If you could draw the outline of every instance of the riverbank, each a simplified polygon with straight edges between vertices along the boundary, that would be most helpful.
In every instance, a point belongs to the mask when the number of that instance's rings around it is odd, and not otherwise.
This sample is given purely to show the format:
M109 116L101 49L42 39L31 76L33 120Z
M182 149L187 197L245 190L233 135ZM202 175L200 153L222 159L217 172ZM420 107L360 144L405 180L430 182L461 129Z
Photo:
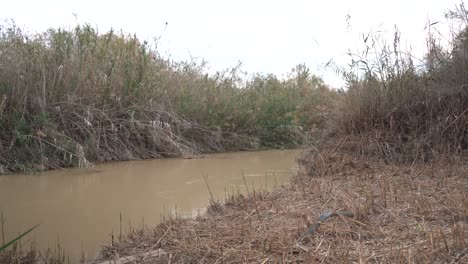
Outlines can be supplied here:
M54 245L59 242L72 263L78 263L84 254L89 261L95 259L102 246L111 242L111 233L116 240L130 229L159 224L162 217L176 213L186 216L193 216L207 207L211 196L217 199L223 199L226 194L244 190L244 185L260 190L271 190L280 185L289 183L292 175L291 167L295 166L295 160L302 150L273 150L264 151L209 154L202 158L190 159L173 158L111 163L97 165L92 169L71 169L50 171L35 175L24 174L0 177L0 207L6 221L0 228L0 244L3 230L6 242L29 226L40 225L35 231L22 241L23 245L34 243L40 254L50 248L54 249Z
M435 161L430 164L416 164L412 166L392 165L367 160L341 152L320 153L323 167L314 171L321 173L314 175L304 168L311 168L312 163L317 163L317 151L311 151L301 159L302 169L289 185L268 193L250 192L246 195L229 196L223 203L213 202L205 214L194 219L172 217L156 227L132 232L124 240L105 247L102 252L105 260L125 260L129 256L138 263L279 263L298 262L309 263L322 262L333 263L356 262L397 263L401 262L420 263L459 263L467 261L468 229L468 166L457 159ZM319 215L328 212L352 212L325 220L320 225Z
M462 6L450 15L464 29L453 34L449 48L438 46L433 34L428 36L429 50L421 68L416 67L412 57L401 49L399 31L395 32L393 45L383 42L379 35L370 35L366 38L362 54L354 56L350 70L341 71L347 82L346 90L340 92L320 137L314 137L315 146L299 162L301 169L291 185L269 193L253 193L230 197L223 203L212 203L206 214L195 219L172 218L155 228L132 232L125 240L106 247L102 251L104 259L120 259L124 256L130 256L139 263L281 263L292 262L313 263L317 262L338 263L356 262L363 263L453 263L468 262L468 195L468 164L466 159L468 152L467 116L468 103L466 41L468 11Z
M348 70L329 63L346 81L346 90L332 91L303 66L296 67L287 81L268 75L241 79L237 68L211 76L203 74L203 66L195 63L175 63L160 58L157 53L134 38L112 32L101 36L88 26L69 31L51 31L42 38L29 38L14 29L2 39L6 48L0 64L14 65L2 73L0 111L2 122L0 133L0 170L13 171L72 166L86 166L90 162L161 157L172 157L224 151L295 146L313 142L316 146L300 160L301 169L291 185L269 193L247 191L247 195L235 195L222 202L212 201L205 214L195 219L186 219L175 216L152 228L132 231L125 239L113 242L102 250L103 261L129 259L137 263L303 262L454 263L467 261L468 184L467 180L468 132L468 58L465 54L468 49L468 11L462 5L446 15L463 29L442 38L450 41L447 47L438 45L439 41L429 30L427 41L428 51L419 65L415 64L414 57L400 46L400 32L395 30L392 44L386 43L382 35L367 34L361 52L352 53Z
M169 157L190 157L201 154L234 151L285 148L294 148L301 145L311 138L311 128L321 128L332 103L337 94L304 65L298 65L284 78L271 75L243 73L239 66L207 75L207 63L195 61L181 62L165 58L156 49L157 44L139 40L136 36L112 31L102 33L88 25L79 25L71 29L51 29L43 33L33 34L24 32L13 23L0 24L0 123L0 174L19 172L34 172L67 167L87 167L94 163Z

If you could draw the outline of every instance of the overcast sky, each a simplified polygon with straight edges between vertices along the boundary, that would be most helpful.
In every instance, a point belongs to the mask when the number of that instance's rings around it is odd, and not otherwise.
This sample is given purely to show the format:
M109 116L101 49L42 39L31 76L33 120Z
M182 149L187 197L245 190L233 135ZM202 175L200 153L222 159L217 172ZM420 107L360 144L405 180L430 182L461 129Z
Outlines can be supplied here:
M76 1L54 0L0 0L0 20L13 19L18 26L30 32L39 32L52 27L72 27L78 23L89 23L103 32L111 28L122 30L127 33L136 34L139 38L149 40L159 37L159 52L176 60L186 60L192 57L207 60L212 72L237 65L240 60L243 64L242 69L250 73L258 72L282 75L288 72L298 63L305 63L318 75L334 86L343 84L336 75L323 69L323 65L331 59L342 65L346 65L348 58L345 54L349 49L354 50L360 46L363 33L381 30L391 33L396 24L402 33L402 41L405 46L411 47L416 54L422 54L425 47L426 32L424 28L428 20L441 22L437 27L442 28L447 26L447 22L443 17L444 12L460 3L460 0L400 0L387 1L369 0L318 1L296 0L282 1L260 0L236 0L228 1L218 0L128 1L86 0ZM350 17L348 29L347 15Z

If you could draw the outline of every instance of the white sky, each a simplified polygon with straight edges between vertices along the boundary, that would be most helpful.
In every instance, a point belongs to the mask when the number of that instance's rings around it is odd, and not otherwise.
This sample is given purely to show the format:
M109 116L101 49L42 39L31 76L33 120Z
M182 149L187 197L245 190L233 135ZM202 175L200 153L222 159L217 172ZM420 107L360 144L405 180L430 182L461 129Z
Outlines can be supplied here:
M447 23L443 16L444 12L455 7L462 0L395 0L391 1L367 0L320 1L292 0L287 1L249 0L228 1L220 0L129 1L88 0L76 1L50 0L0 0L0 20L13 19L17 25L29 32L39 32L52 27L72 27L77 23L89 23L103 32L112 28L136 35L142 39L151 40L155 37L160 37L159 50L162 54L177 60L187 60L193 57L207 60L212 72L237 65L240 60L243 64L242 69L250 73L258 72L284 75L299 63L306 63L314 73L324 78L326 82L336 86L342 85L342 81L331 71L325 71L322 66L331 59L344 66L350 60L345 54L350 49L354 50L358 47L362 47L362 33L383 29L391 33L396 24L402 33L402 42L419 54L424 51L426 34L424 28L428 20L442 22L438 27L446 27ZM349 13L351 28L347 27L346 18Z

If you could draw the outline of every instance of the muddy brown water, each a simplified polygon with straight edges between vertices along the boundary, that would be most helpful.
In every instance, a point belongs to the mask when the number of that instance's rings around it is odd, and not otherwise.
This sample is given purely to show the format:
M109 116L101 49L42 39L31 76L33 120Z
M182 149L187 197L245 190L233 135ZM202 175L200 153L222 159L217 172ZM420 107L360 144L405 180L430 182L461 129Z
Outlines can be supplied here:
M245 192L244 177L250 190L254 188L258 190L270 189L288 183L295 167L295 159L300 155L300 150L275 150L271 151L245 152L208 155L202 158L190 159L163 159L110 163L98 165L91 169L73 169L59 170L33 175L22 175L0 176L0 207L6 219L4 226L5 240L9 240L21 232L37 224L41 224L23 243L34 241L39 249L56 249L58 244L65 249L65 254L71 257L73 263L77 261L84 252L88 259L94 259L97 255L100 246L110 243L112 232L116 238L119 234L121 225L124 233L131 227L153 226L159 223L164 216L175 213L187 216L203 213L203 209L208 205L210 196L204 178L206 177L210 189L216 199L223 199L228 193Z

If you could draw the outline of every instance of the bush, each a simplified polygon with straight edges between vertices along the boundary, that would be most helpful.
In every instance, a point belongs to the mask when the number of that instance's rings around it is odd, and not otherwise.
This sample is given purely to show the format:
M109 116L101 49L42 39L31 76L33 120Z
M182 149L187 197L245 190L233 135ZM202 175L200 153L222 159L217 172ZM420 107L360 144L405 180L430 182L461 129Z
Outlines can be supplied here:
M449 50L437 45L434 36L429 36L428 43L429 51L421 67L415 66L411 55L402 52L399 46L399 32L395 33L394 45L388 45L379 42L378 36L370 36L366 43L365 51L361 57L354 57L351 70L343 72L347 82L347 90L343 92L334 121L334 135L352 136L360 141L355 152L385 160L407 163L430 160L438 155L445 154L467 155L468 146L468 59L467 24L464 29L455 35ZM462 5L457 11L450 13L452 18L457 18L467 21L468 14ZM369 49L380 51L371 59ZM383 48L377 49L377 44Z
M310 74L304 66L298 66L289 79L282 80L270 75L241 78L237 68L211 75L205 74L205 64L194 62L175 62L163 59L149 43L140 41L134 36L116 34L113 30L101 35L89 25L80 25L71 30L55 29L37 35L25 34L13 24L0 26L0 172L11 171L39 170L69 166L88 166L91 162L191 155L201 153L279 147L293 147L303 143L309 128L314 122L306 118L309 111L316 115L314 106L327 105L326 100L320 100L333 94L320 79Z

